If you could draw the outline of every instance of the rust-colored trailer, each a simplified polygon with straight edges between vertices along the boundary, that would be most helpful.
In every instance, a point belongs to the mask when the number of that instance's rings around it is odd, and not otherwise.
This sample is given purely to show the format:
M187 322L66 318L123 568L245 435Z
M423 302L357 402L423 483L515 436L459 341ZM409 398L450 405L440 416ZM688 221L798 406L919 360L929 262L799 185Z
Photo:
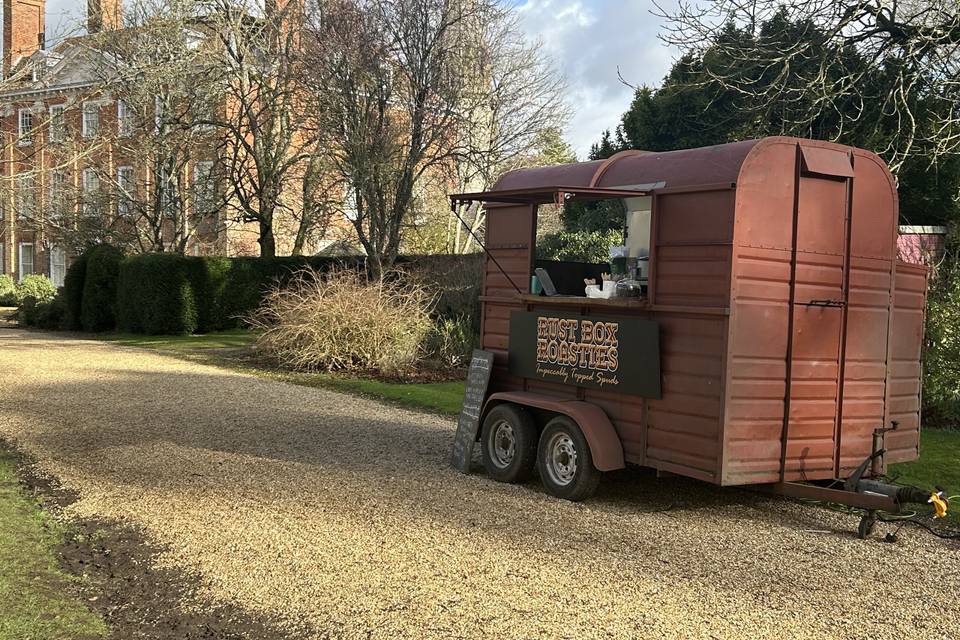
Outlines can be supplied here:
M482 348L495 356L482 414L485 461L499 454L520 458L524 469L499 479L525 478L538 454L557 463L561 473L589 463L601 472L633 463L718 484L791 486L790 482L845 479L881 449L856 477L880 474L885 463L916 459L919 445L921 352L927 269L897 261L898 200L894 181L884 162L872 152L825 142L778 137L663 153L625 151L607 160L515 171L505 174L491 192L452 195L454 207L470 202L486 202L486 263L482 294ZM646 294L638 298L589 298L571 288L556 296L531 295L531 277L537 265L557 274L569 266L536 261L537 213L541 205L619 197L641 211L649 265ZM556 417L580 430L585 447L569 436L544 443L545 424ZM557 490L553 492L576 499L590 493ZM489 417L498 407L501 436ZM592 329L609 325L605 343ZM875 430L895 423L897 428L875 437ZM598 354L599 367L592 367L585 353ZM852 503L881 507L866 496Z

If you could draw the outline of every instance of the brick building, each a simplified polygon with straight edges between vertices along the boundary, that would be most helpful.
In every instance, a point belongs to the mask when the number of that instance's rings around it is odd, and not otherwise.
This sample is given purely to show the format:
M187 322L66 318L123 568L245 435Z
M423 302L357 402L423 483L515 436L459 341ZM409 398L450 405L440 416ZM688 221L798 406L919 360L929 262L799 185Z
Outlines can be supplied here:
M32 272L47 275L60 286L68 264L81 245L76 239L86 232L90 241L110 241L115 235L142 242L141 220L130 213L153 185L161 184L156 162L133 143L153 124L132 116L122 96L106 91L97 71L97 51L88 44L91 35L67 39L47 51L45 44L45 0L4 0L3 83L0 88L0 271L20 279ZM257 226L228 219L223 206L210 206L217 192L215 141L195 138L189 160L176 168L176 181L190 192L179 206L182 218L157 223L153 248L160 243L165 250L176 250L195 255L257 255ZM121 28L121 0L88 0L88 35Z

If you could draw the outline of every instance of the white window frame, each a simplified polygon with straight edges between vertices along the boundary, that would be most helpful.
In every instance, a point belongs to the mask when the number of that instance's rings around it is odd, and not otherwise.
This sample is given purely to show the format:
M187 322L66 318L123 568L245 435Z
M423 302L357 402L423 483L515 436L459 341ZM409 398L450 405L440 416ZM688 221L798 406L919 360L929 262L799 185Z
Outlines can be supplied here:
M155 95L154 106L154 122L156 131L160 132L162 128L164 115L164 105L162 96L158 95Z
M24 243L22 242L18 244L18 281L23 281L26 275L31 275L34 273L35 257L34 247L33 243ZM30 268L29 273L26 273L24 257L24 248L29 246L30 254Z
M134 175L135 177L134 167L129 165L117 166L117 215L120 217L129 216L133 211L133 196L135 188Z
M62 170L58 169L54 169L49 172L48 187L48 207L51 219L57 219L61 217L63 213L62 209L65 203L64 198L64 194L66 183L66 173Z
M100 126L100 120L99 105L95 103L84 103L82 110L82 138L91 138L95 137L99 134ZM88 121L88 115L90 118Z
M133 122L130 110L125 100L121 99L117 99L117 134L121 137L128 137L132 135L133 131Z
M64 282L66 273L66 251L61 247L54 246L49 249L49 277L53 284L58 288L64 286Z
M18 110L18 145L27 145L32 144L33 122L33 113L31 109L27 108L23 108Z
M83 199L82 204L83 212L87 213L90 205L91 196L98 194L100 190L100 181L99 176L94 168L89 168L83 169L82 178Z
M37 216L37 204L36 181L33 174L28 172L17 174L15 186L16 190L15 202L17 216L21 218L31 218Z
M61 104L58 104L49 106L49 131L48 135L51 142L64 142L66 137L65 105Z
M209 160L207 161L198 161L194 163L193 172L193 195L194 215L208 215L214 212L211 210L201 210L201 205L206 205L207 209L212 209L216 194L216 185L213 174L214 162Z

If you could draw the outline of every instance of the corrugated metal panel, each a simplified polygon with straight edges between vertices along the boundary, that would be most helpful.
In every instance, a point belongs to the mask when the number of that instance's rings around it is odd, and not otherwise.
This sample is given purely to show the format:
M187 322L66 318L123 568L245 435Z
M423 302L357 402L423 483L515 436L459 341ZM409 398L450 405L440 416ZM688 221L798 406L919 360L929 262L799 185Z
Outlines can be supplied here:
M662 396L660 400L649 400L647 414L648 426L646 446L646 464L675 471L683 469L686 474L717 481L719 477L721 408L723 395L723 358L728 319L724 316L702 317L680 315L661 312L655 315L661 326Z
M916 459L919 453L921 370L921 352L928 271L925 267L898 262L896 269L893 326L887 399L888 407L888 420L899 422L898 431L887 433L885 444L887 449L886 462L891 463Z
M840 446L840 476L848 475L872 452L872 432L884 423L888 322L890 311L891 279L891 260L852 257L849 278L847 334L846 340L842 413L842 430Z

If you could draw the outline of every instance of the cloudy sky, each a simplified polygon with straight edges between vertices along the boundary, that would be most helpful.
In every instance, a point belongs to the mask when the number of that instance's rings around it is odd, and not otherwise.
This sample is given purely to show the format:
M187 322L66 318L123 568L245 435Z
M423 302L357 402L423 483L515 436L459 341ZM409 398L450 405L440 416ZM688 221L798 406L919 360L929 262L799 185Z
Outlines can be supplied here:
M630 84L658 85L672 62L672 53L656 38L661 22L650 12L654 7L651 0L508 0L518 8L526 30L532 38L538 38L566 76L570 88L569 101L576 113L564 133L581 158L585 157L591 144L598 139L603 129L615 127L633 92L619 81L617 69ZM75 32L85 13L86 0L47 0L47 30L50 37Z
M631 99L633 91L618 79L618 67L624 80L634 85L658 85L672 64L672 52L657 39L661 21L650 12L655 8L651 0L519 0L516 4L529 34L542 40L544 46L565 74L570 88L569 101L576 112L565 133L581 159L585 158L591 144L599 138L604 129L615 127Z

